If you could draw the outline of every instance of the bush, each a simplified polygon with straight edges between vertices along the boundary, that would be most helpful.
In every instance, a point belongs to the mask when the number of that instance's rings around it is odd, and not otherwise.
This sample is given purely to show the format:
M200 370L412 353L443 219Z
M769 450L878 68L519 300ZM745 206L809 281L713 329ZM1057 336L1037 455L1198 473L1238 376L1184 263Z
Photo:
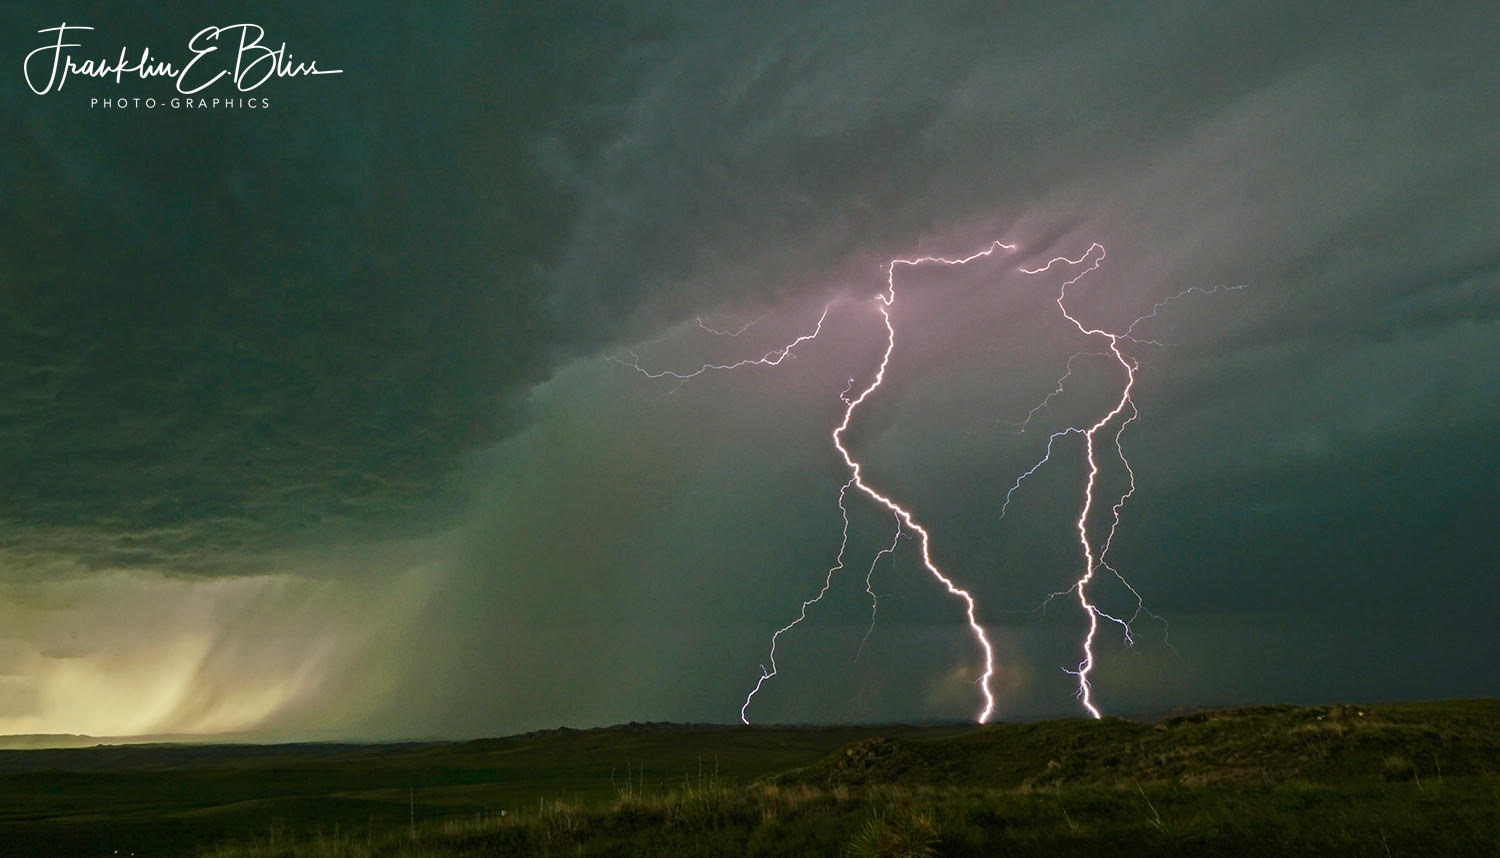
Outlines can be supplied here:
M849 853L857 858L931 858L936 855L936 845L939 839L937 828L930 813L903 809L887 814L875 810L849 843Z

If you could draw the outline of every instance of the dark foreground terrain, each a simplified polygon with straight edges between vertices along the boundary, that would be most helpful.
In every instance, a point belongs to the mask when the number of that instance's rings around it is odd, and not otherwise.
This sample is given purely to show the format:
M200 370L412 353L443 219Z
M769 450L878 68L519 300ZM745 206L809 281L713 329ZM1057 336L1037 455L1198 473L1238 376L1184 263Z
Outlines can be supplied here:
M1073 720L971 727L763 728L639 725L582 731L561 730L475 742L395 745L129 746L0 752L0 854L38 856L304 856L657 855L674 856L1347 855L1500 855L1500 700L1362 707L1260 707L1198 713L1151 723Z

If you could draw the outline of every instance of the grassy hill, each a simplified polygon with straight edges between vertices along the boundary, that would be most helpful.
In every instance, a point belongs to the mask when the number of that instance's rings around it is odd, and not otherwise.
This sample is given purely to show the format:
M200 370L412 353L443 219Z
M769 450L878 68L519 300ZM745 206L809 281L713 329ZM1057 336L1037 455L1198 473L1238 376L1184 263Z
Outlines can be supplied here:
M661 792L698 776L725 784L741 784L815 761L847 743L881 735L906 739L957 734L968 727L815 727L793 728L633 724L593 730L558 729L511 737L463 742L386 744L200 745L156 744L0 751L0 856L75 856L125 854L164 856L187 855L203 845L228 839L324 829L366 833L481 814L519 814L543 801L603 805L616 798L621 790Z
M1500 700L1370 706L1262 707L1196 713L1152 722L1068 720L987 726L787 728L657 725L554 731L472 742L394 745L170 746L0 752L0 855L189 855L242 856L695 855L1112 855L1500 855Z
M918 742L879 738L856 743L839 754L781 778L783 782L842 784L889 783L984 786L1023 790L1165 782L1187 785L1273 785L1296 781L1333 785L1375 780L1421 782L1423 778L1500 775L1500 704L1492 700L1368 707L1257 707L1205 712L1143 724L1113 718L1100 722L1056 721L988 726L940 741Z

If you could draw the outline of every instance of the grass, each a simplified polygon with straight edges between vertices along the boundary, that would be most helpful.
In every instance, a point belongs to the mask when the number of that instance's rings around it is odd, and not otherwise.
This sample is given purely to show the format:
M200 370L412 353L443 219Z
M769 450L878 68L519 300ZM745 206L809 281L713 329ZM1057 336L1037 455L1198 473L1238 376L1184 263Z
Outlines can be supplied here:
M167 826L179 836L153 840L149 854L237 858L354 858L394 856L877 856L1146 855L1500 855L1500 701L1458 702L1374 707L1263 707L1202 713L1150 723L1070 720L970 728L617 728L430 746L247 752L157 769L148 765L82 774L31 771L0 776L0 798L18 794L25 778L52 791L0 815L0 846L28 825L41 834L87 830L125 837L131 824ZM74 839L73 849L50 854L109 854L109 843ZM147 786L128 800L119 792L131 782Z
M521 811L557 801L597 805L613 801L621 790L659 793L701 776L725 783L744 783L816 761L846 743L883 734L911 738L955 735L968 727L865 727L757 728L641 724L593 730L558 730L472 742L384 745L204 746L135 746L56 750L0 751L0 854L43 858L122 854L184 857L205 844L227 839L264 841L274 826L277 844L323 831L323 837L409 828L409 823Z
M1440 794L1419 793L1408 783L1374 783L1354 789L1301 783L1265 788L1152 786L1049 789L1034 791L893 786L850 788L758 786L678 791L595 806L558 802L506 817L480 816L420 824L415 831L392 829L365 838L314 834L300 839L272 834L204 851L203 858L364 858L378 856L608 855L735 856L846 855L861 858L1100 854L1119 856L1384 855L1493 855L1500 846L1495 786L1466 778L1444 786Z

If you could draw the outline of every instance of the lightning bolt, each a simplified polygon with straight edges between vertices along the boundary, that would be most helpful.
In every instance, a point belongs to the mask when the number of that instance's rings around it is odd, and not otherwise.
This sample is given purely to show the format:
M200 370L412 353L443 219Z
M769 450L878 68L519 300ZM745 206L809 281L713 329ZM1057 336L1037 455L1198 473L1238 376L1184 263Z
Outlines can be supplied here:
M825 306L812 332L798 337L786 345L767 352L760 358L747 358L731 364L703 364L698 369L684 373L672 370L650 371L640 365L639 356L632 351L626 351L628 359L610 356L605 359L632 368L652 379L670 378L681 382L685 382L710 372L735 370L751 366L778 366L785 360L792 356L795 348L805 342L816 338L820 334L830 308Z
M852 479L841 487L838 497L838 504L843 520L842 538L835 563L826 573L823 585L815 597L802 602L797 618L774 632L771 639L769 658L769 669L762 665L762 672L754 687L747 696L740 710L741 723L749 724L747 713L749 705L764 683L778 674L776 662L776 651L780 636L806 620L808 608L821 600L831 587L834 575L843 568L843 560L848 541L849 521L845 498L848 490L856 481Z
M1243 290L1248 288L1248 284L1229 285L1225 284L1219 284L1211 287L1204 287L1194 286L1166 298L1156 303L1150 312L1134 320L1120 336L1133 342L1146 345L1163 346L1167 345L1157 340L1144 340L1133 337L1133 333L1137 325L1158 317L1161 311L1170 304L1189 295L1197 294L1204 295L1212 295L1224 292L1234 292Z
M1074 362L1081 357L1108 357L1109 353L1101 352L1079 352L1069 357L1064 375L1060 377L1053 391L1049 393L1035 406L1028 413L1023 419L1010 424L1018 433L1024 433L1038 413L1047 408L1054 399L1064 394L1066 382L1072 377L1074 369Z
M1112 407L1092 424L1082 427L1069 427L1050 435L1044 457L1020 476L1005 496L1000 515L1002 519L1021 484L1050 460L1056 440L1075 433L1083 436L1088 474L1085 482L1083 504L1074 526L1084 558L1084 570L1068 589L1049 595L1043 606L1058 596L1074 592L1089 622L1082 644L1082 658L1076 669L1063 669L1077 678L1078 696L1086 710L1096 719L1102 716L1094 701L1089 676L1096 665L1094 646L1101 619L1121 626L1127 646L1135 644L1131 625L1144 613L1166 626L1166 622L1148 610L1139 591L1106 560L1121 522L1121 511L1136 491L1136 475L1123 449L1122 437L1127 427L1140 416L1132 397L1140 362L1122 352L1122 342L1164 347L1162 342L1134 337L1138 325L1158 316L1169 303L1191 294L1210 294L1247 288L1240 286L1192 287L1156 303L1150 312L1133 320L1122 332L1088 327L1068 310L1066 300L1068 288L1100 267L1107 254L1103 246L1095 242L1079 258L1055 257L1039 267L1019 269L1025 275L1040 275L1060 264L1079 269L1060 285L1056 303L1063 316L1085 336L1105 338L1108 352L1083 352L1073 355L1056 387L1019 424L1021 432L1054 397L1061 395L1073 370L1073 361L1082 356L1109 356L1123 371L1124 383ZM1109 530L1096 551L1087 524L1096 502L1095 496L1100 467L1096 457L1099 433L1118 419L1112 438L1116 454L1128 477L1127 489L1112 503ZM1100 569L1110 572L1136 599L1135 612L1126 619L1102 611L1089 597L1089 586Z
M1084 561L1082 572L1069 588L1050 595L1042 608L1055 597L1074 593L1088 621L1078 666L1064 671L1077 677L1079 700L1092 717L1102 717L1093 699L1090 675L1096 665L1094 646L1101 620L1121 625L1127 644L1135 643L1130 625L1143 614L1166 624L1145 608L1141 595L1107 560L1125 506L1136 490L1135 473L1124 453L1122 437L1126 428L1140 416L1133 395L1139 362L1122 350L1122 343L1163 346L1163 342L1135 337L1136 327L1157 315L1170 303L1189 294L1238 290L1245 286L1194 287L1163 300L1120 332L1089 327L1071 313L1066 303L1068 289L1102 265L1107 250L1095 242L1078 258L1058 256L1037 267L1017 269L1027 276L1043 275L1055 267L1072 269L1074 274L1060 285L1055 302L1064 317L1086 337L1103 339L1106 350L1073 354L1055 388L1016 425L1021 433L1052 400L1063 394L1078 357L1104 357L1122 370L1123 384L1111 407L1090 424L1065 428L1050 435L1043 457L1018 477L1006 495L999 516L1003 518L1020 486L1050 460L1057 440L1073 435L1082 436L1088 470L1081 509L1074 525ZM992 715L996 704L990 686L994 673L994 649L978 619L975 598L938 567L932 557L931 535L910 510L865 482L863 467L843 442L859 408L883 383L896 344L896 330L890 314L897 297L896 268L929 265L960 266L1017 246L996 241L983 250L961 259L930 256L891 259L885 266L887 288L874 297L886 331L886 347L869 383L851 396L857 385L852 377L838 398L845 404L842 418L829 435L850 476L837 493L843 528L835 563L827 570L821 587L813 597L802 602L795 618L772 633L768 660L740 708L741 721L749 725L748 708L767 682L778 675L776 656L781 637L807 619L809 609L829 592L836 574L843 569L849 541L848 489L853 488L892 514L898 527L891 544L876 554L865 577L865 589L871 600L871 622L860 644L860 654L875 624L879 601L871 580L881 558L894 552L903 535L915 534L923 567L949 594L961 601L968 626L985 665L976 683L983 699L975 720L984 724ZM1097 457L1101 432L1114 423L1112 441L1118 459L1128 476L1128 488L1112 503L1110 526L1102 541L1091 539L1089 520L1096 507L1100 464ZM830 309L825 306L813 330L761 356L724 364L705 364L689 372L644 369L636 353L627 351L628 358L608 357L653 379L672 379L682 384L705 373L757 366L776 367L792 356L797 347L820 334ZM1113 574L1136 599L1135 612L1126 619L1102 611L1090 598L1089 586L1101 569ZM737 337L760 319L733 331L714 329L698 318L698 327L714 335Z
M879 598L873 589L872 577L881 558L893 553L896 549L904 533L901 527L901 523L898 518L896 532L890 545L876 554L871 563L865 579L865 590L871 600L871 613L869 626L863 636L854 660L858 661L866 644L876 624L877 619Z
M989 684L994 672L993 648L976 615L976 604L973 596L941 571L932 559L930 534L915 518L911 512L867 483L863 477L863 468L842 442L859 407L881 386L895 346L895 330L889 312L896 299L895 266L917 266L926 264L961 265L990 256L999 249L1014 250L1015 246L996 241L984 250L961 259L928 256L911 259L895 259L886 264L887 290L875 297L887 334L886 347L871 382L856 397L849 398L852 384L840 395L846 406L842 420L831 433L832 442L851 474L851 480L845 487L852 485L874 502L890 511L898 519L898 526L917 535L923 567L952 595L962 601L967 623L984 657L984 669L978 682L983 698L983 706L975 719L980 723L986 722L994 711L994 700ZM773 658L771 670L763 670L741 709L741 720L748 724L748 707L765 682L776 674ZM805 618L806 607L814 601L804 603L799 618L773 635L772 649L780 634ZM826 585L817 598L826 593Z
M696 318L698 327L708 333L720 336L734 337L738 337L751 327L763 319L765 315L761 315L734 330L718 329L710 326L705 323L701 316Z

